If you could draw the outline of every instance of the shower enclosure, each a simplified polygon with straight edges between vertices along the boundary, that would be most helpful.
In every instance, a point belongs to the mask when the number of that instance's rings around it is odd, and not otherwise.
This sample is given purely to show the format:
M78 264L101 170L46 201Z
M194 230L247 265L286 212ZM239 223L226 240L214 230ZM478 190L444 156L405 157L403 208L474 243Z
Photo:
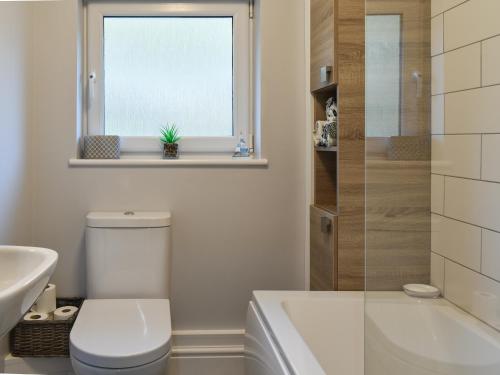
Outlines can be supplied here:
M500 132L500 125L488 116L470 115L477 110L487 110L500 95L492 92L500 82L500 65L493 66L491 60L500 63L500 57L493 58L500 48L500 2L477 0L365 0L365 93L366 101L365 124L366 233L365 242L365 375L479 375L500 374L500 310L499 257L500 219L486 198L499 198L497 172L489 174L493 181L486 181L484 168L494 162L494 151L485 152L484 145L498 141L490 133ZM436 299L414 299L401 292L404 284L433 284L440 289L443 297Z

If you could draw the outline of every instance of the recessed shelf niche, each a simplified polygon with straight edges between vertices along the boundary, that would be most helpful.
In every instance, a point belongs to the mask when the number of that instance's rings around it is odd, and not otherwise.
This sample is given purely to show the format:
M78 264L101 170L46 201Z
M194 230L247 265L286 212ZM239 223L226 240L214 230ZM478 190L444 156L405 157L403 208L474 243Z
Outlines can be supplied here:
M314 206L325 210L333 214L337 214L337 199L338 185L337 181L338 161L337 155L338 147L338 137L337 135L336 145L329 147L314 147ZM326 102L332 97L337 104L337 86L333 84L321 89L312 92L314 103L314 122L326 120Z

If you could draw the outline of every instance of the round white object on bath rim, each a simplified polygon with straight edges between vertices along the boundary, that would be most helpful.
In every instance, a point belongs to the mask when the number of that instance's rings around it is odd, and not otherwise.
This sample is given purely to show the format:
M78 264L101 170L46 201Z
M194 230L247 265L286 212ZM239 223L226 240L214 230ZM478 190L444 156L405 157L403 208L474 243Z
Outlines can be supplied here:
M441 293L439 289L433 286L424 284L407 284L403 286L404 292L408 295L412 297L425 298L435 298L439 297Z

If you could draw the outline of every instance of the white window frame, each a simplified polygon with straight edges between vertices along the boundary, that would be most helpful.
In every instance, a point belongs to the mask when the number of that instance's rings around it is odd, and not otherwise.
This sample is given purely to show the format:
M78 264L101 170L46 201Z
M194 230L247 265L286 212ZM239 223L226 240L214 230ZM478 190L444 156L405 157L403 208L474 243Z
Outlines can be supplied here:
M235 149L240 133L250 138L251 134L250 124L251 106L251 31L248 1L226 2L183 2L153 3L112 2L88 1L86 9L86 69L85 73L87 77L86 84L87 109L86 116L86 135L104 135L104 114L103 33L104 17L111 16L150 16L191 17L216 16L233 18L233 135L224 137L183 137L179 143L181 152L230 152ZM121 137L121 148L123 152L158 152L162 149L158 137Z

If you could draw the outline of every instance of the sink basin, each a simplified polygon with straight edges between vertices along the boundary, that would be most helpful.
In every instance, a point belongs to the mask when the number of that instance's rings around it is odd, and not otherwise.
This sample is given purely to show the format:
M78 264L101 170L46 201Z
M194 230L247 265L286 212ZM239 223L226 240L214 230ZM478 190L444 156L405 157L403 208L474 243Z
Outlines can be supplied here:
M14 327L19 320L29 309L44 289L48 282L56 266L58 256L56 252L49 249L30 247L8 246L0 246L0 338L4 336L8 331Z

